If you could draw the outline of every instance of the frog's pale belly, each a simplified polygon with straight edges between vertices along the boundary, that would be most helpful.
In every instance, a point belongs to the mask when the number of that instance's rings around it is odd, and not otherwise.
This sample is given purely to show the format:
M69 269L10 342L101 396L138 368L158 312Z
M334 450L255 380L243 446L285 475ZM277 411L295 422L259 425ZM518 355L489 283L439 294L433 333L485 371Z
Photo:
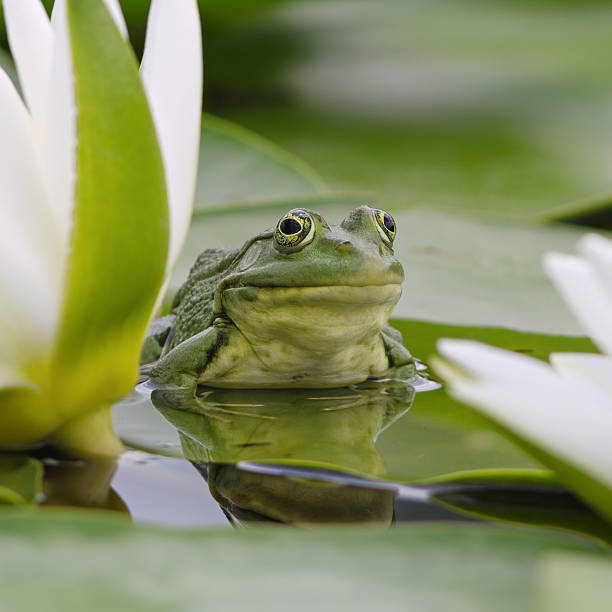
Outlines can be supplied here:
M222 298L224 310L236 327L229 326L226 344L200 378L200 382L214 386L243 387L332 387L360 382L373 375L382 376L389 370L389 363L380 334L401 294L400 284L388 284L377 286L356 287L346 286L324 287L263 288L249 287L226 289Z

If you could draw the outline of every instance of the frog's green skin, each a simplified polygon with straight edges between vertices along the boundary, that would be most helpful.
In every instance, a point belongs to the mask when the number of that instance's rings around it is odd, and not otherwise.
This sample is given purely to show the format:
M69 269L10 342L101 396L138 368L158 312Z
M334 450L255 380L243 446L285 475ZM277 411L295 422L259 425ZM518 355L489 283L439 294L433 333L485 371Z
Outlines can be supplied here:
M414 376L414 360L403 344L401 335L386 323L400 296L404 270L393 255L392 241L379 221L383 212L361 205L339 224L331 227L316 212L296 208L283 217L275 229L267 230L251 239L241 249L215 249L204 251L195 262L185 283L177 293L170 315L154 322L143 348L143 361L147 362L162 354L155 363L141 368L159 383L195 390L198 384L216 387L256 388L330 388L361 382L371 377L388 377L401 365L401 378ZM311 231L304 240L291 248L282 244L281 222L291 215L310 218Z

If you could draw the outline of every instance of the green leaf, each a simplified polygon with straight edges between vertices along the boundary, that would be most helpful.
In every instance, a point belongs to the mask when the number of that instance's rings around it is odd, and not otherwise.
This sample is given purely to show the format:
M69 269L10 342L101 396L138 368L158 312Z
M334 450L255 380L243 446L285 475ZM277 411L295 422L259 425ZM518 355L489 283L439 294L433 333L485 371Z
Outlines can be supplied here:
M16 455L0 457L0 504L25 504L37 501L42 492L43 466L37 459Z
M457 211L483 211L521 219L538 219L560 204L612 191L607 154L610 140L605 129L612 84L599 58L609 56L612 49L610 33L611 7L603 3L499 2L442 0L405 3L389 0L381 2L308 3L276 10L227 34L210 48L210 81L223 91L214 100L238 99L240 104L218 104L213 111L249 127L311 163L333 188L374 192L381 207L434 206ZM442 24L432 32L431 23Z
M206 209L217 206L269 203L277 200L300 199L315 196L324 188L323 180L305 163L252 132L229 122L206 114L203 123L199 163L198 180L195 199L196 209Z
M269 611L326 609L359 611L378 609L383 601L385 610L512 611L528 608L538 562L550 554L567 551L582 554L586 560L605 560L609 557L587 541L565 536L470 525L421 525L390 530L334 528L301 530L254 528L238 532L213 530L180 532L133 526L126 522L99 515L44 511L30 514L1 513L0 524L4 544L0 552L0 584L6 609L87 610L125 609L154 611L193 609L241 610L256 605ZM37 589L30 588L32 575L37 576Z
M440 503L449 508L477 518L509 522L517 524L556 528L578 533L589 534L608 543L612 543L612 526L609 521L591 510L566 489L562 488L552 472L537 470L477 470L446 475L424 481L429 491L431 501Z
M502 328L478 326L465 326L414 320L392 319L392 325L402 332L406 345L410 347L412 353L425 361L436 352L436 341L441 338L467 338L489 344L504 349L513 351L546 361L552 352L585 352L598 353L597 349L590 339L583 337L531 333Z
M582 609L592 612L605 612L609 610L612 597L612 560L565 551L549 553L543 556L536 565L534 575L534 604L531 609L535 612L571 612Z
M57 401L65 414L95 408L128 392L136 379L140 344L164 274L168 237L168 213L163 168L155 131L138 71L138 65L128 43L122 39L101 0L67 0L68 26L73 53L78 129L76 203L64 301L57 343L53 379Z

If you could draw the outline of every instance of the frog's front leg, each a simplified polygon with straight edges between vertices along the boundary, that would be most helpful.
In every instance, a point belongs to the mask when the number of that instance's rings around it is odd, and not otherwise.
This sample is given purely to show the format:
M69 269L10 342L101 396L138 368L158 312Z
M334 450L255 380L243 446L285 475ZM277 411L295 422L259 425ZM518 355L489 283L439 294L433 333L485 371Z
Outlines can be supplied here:
M215 358L221 346L225 344L227 335L222 327L213 326L191 337L169 351L151 368L150 375L154 382L163 385L169 385L182 389L195 398L198 381L202 374Z
M387 324L381 331L381 336L390 367L395 369L392 377L397 380L409 381L416 376L416 369L415 360L407 348L405 347L401 333Z

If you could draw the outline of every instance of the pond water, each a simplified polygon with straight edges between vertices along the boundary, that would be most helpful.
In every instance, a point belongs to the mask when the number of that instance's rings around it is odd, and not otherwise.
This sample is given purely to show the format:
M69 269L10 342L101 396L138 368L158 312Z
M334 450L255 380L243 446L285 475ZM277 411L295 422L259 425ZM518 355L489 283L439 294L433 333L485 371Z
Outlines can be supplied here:
M374 382L341 389L313 390L243 390L201 389L195 400L178 391L155 389L144 383L114 409L114 422L124 442L134 449L121 459L112 486L123 499L134 519L168 525L244 525L263 521L299 525L327 523L373 523L390 525L403 521L460 520L498 520L581 531L609 539L609 527L576 498L551 480L552 476L508 440L492 425L468 410L450 404L440 386L423 378L416 386L388 382Z
M179 390L157 389L144 382L113 408L114 425L129 450L116 462L82 462L59 457L44 448L31 455L43 464L42 504L102 508L128 515L136 522L176 527L247 525L264 522L304 525L336 523L392 525L403 521L501 521L578 531L611 541L610 527L576 498L553 481L551 476L510 441L492 424L450 400L437 384L422 378L413 386L392 381L370 382L342 389L240 390L201 388L196 398L186 396Z

